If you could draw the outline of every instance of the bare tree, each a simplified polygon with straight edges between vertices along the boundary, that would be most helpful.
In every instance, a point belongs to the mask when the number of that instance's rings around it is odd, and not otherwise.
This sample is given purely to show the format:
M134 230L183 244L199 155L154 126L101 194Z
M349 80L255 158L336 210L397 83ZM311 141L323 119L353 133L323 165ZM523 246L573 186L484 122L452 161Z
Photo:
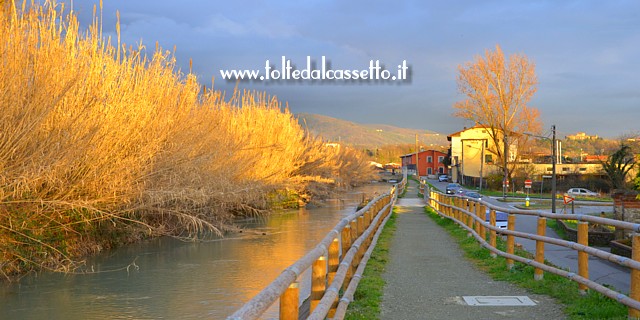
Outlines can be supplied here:
M524 55L512 54L507 61L499 45L494 51L486 50L484 57L476 56L475 60L459 66L457 80L459 92L465 95L466 99L457 103L453 106L457 110L454 115L474 122L485 127L493 143L489 150L497 155L496 163L503 170L505 177L510 177L515 165L508 165L510 144L521 149L529 141L529 136L522 134L526 132L538 133L541 127L538 110L527 106L528 102L536 91L537 79L535 73L535 65Z

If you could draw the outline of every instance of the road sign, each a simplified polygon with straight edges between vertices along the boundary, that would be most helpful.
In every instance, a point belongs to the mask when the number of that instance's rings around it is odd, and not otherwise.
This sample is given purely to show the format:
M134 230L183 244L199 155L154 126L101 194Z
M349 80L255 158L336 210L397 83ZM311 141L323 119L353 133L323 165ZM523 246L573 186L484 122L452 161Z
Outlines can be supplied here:
M524 185L525 183L525 188L530 189L532 186L532 180L528 179L526 181L525 179Z
M564 204L568 204L574 201L575 199L575 198L568 195L565 195L563 196Z

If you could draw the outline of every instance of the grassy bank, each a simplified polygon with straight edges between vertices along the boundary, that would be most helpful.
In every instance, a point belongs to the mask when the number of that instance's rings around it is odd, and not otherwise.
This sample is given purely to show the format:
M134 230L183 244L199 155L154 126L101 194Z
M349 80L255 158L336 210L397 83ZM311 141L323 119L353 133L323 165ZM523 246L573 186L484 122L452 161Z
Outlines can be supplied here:
M356 291L354 295L354 301L350 303L346 314L345 319L350 320L362 319L360 320L378 319L381 311L381 303L385 282L382 276L389 258L389 253L390 243L396 228L396 216L394 207L394 212L385 225L366 267L362 278L359 283Z
M466 231L450 220L439 216L431 209L425 208L425 213L453 236L465 253L477 266L497 280L508 281L524 288L534 293L547 295L556 299L565 306L565 312L570 319L627 319L627 307L598 293L590 292L586 296L579 295L577 283L553 274L545 273L543 281L534 281L534 268L517 262L512 270L507 270L505 258L491 258L488 250L480 246L473 237L468 237ZM530 254L522 250L516 250L518 255L533 258ZM498 248L506 252L505 242L499 240Z
M0 2L0 128L0 238L0 273L7 278L31 270L72 271L82 266L80 257L126 242L150 236L169 235L185 238L194 238L210 232L223 233L228 222L236 216L260 214L274 204L304 202L317 195L328 194L334 188L351 186L373 178L368 162L359 152L340 146L331 146L305 133L291 113L274 98L262 93L236 91L227 97L223 92L203 88L194 75L177 71L175 57L158 46L149 58L145 46L132 48L120 43L119 24L115 40L103 37L99 12L87 31L82 31L75 16L53 2L28 5L24 11L10 2Z

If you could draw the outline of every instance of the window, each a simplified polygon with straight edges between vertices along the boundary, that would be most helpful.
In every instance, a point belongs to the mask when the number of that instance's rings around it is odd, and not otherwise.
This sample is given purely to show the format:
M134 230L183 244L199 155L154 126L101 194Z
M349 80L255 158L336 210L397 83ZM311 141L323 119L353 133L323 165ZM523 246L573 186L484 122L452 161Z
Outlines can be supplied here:
M438 169L439 174L444 174L444 167L440 166Z
M430 163L434 162L432 160L432 156L428 156L427 158L427 162Z
M587 168L581 167L583 168L579 168L579 171L583 172L587 170Z
M492 155L490 154L486 154L485 157L485 163L493 163Z
M444 157L445 156L438 156L438 163L443 163Z
M566 167L563 167L562 170L564 172L570 171L570 168Z
M427 174L430 175L432 174L432 168L428 167L430 168L427 168Z
M547 167L546 170L548 172L552 172L553 171L553 167Z

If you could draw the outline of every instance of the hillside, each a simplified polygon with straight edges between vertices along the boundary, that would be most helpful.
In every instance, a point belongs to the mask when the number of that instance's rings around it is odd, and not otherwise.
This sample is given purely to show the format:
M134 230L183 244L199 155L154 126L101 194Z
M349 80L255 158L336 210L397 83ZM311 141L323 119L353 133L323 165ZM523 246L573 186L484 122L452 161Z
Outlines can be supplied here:
M419 143L426 148L432 144L435 146L447 146L446 135L432 131L402 128L383 124L361 124L317 114L312 114L300 113L296 115L301 126L313 134L321 136L325 141L336 142L340 142L358 147L367 148L373 148L387 145L410 144L415 144L416 133L419 135Z

